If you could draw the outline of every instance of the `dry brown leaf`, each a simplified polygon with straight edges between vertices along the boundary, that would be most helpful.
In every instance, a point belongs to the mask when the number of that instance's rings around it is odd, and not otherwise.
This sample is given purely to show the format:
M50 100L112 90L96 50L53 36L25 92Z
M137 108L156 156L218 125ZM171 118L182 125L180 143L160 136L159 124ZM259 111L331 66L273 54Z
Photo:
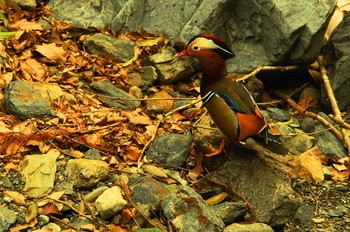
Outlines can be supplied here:
M60 212L56 204L52 202L49 202L43 206L42 209L43 214L47 215L50 214L60 214Z
M338 8L336 8L330 21L327 28L324 38L324 43L326 43L329 39L331 35L334 30L339 24L343 19L344 17L344 12Z
M209 198L210 199L205 200L206 204L210 206L216 205L223 201L225 198L229 196L229 194L225 192L223 192L219 194Z
M30 22L25 19L24 19L11 23L8 24L8 28L13 29L28 31L33 30L42 31L43 29L42 24L34 21Z
M138 147L134 146L130 145L132 146L127 146L125 149L126 154L127 158L131 160L132 161L137 161L141 151Z
M136 115L138 116L133 116L129 117L129 121L133 124L135 124L148 125L152 123L151 118L150 120L149 116L145 115Z
M26 204L25 200L26 200L25 196L15 191L5 191L3 192L4 196L6 196L12 198L16 205L24 205Z
M47 153L48 151L51 147L51 145L47 144L46 145L43 141L35 140L32 140L28 141L27 145L36 146L38 147L41 153Z
M317 106L318 102L313 98L310 96L308 97L306 97L302 99L298 102L298 105L304 109L305 110L309 109L309 108Z
M43 206L48 203L52 201L52 199L57 200L58 200L63 196L64 192L65 191L59 191L57 192L53 192L46 197L48 198L43 199L38 201L38 205L39 207Z
M7 173L8 173L12 170L18 170L18 165L11 162L7 162L9 163L6 163L4 167Z
M348 180L350 175L350 157L345 157L338 160L338 163L332 165L333 169L332 170L332 175L333 173L332 179L342 181Z
M84 157L84 153L80 152L82 151L76 150L75 150L71 148L68 154L68 155L77 159Z
M302 154L296 157L291 160L291 164L292 164L299 177L308 181L313 181L320 182L324 180L323 166L319 157L313 154L312 152L307 151Z
M29 58L24 61L21 62L21 69L24 76L26 80L30 81L35 80L40 82L44 82L46 79L48 75L48 69L46 65L38 62L38 61L32 58Z
M189 171L188 175L189 179L194 181L197 180L198 176L204 171L203 165L202 164L204 156L202 153L199 153L198 155L197 153L195 157L196 165L191 171Z
M32 202L27 208L26 215L25 214L25 219L26 223L28 223L34 219L38 214L38 206L36 202Z
M56 63L62 64L60 63L65 63L66 59L69 54L62 46L60 47L56 46L55 42L50 44L37 45L36 47L36 51L37 51L47 58Z

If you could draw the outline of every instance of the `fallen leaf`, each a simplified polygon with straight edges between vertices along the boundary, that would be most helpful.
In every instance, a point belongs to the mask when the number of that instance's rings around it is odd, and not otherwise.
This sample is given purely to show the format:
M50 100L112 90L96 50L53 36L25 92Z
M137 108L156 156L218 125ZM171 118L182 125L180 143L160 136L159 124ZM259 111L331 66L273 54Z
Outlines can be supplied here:
M16 21L8 24L8 28L13 29L18 29L26 31L32 30L41 31L43 30L42 24L34 21L30 22L25 19L21 19L23 20Z
M52 202L49 202L43 206L42 209L43 214L47 215L50 214L60 214L60 212L56 204Z
M22 62L21 63L21 70L26 80L30 81L35 80L40 82L44 82L46 79L48 75L48 69L46 65L44 64L39 63L38 61L32 58L29 58Z
M4 167L7 173L8 173L12 170L18 170L18 165L11 162L7 162L9 163L6 163Z
M317 106L318 102L319 101L317 101L313 98L310 96L308 97L306 97L302 99L298 102L298 105L305 110L309 109L309 108Z
M15 191L5 191L3 192L4 196L6 196L12 198L16 205L24 205L26 204L25 199L26 199L25 196Z
M150 118L148 117L150 116L144 115L139 115L135 116L131 116L129 117L129 121L133 124L147 125L152 124L152 122Z
M36 202L35 201L31 203L27 208L26 215L25 214L25 219L26 223L28 223L33 220L37 216L38 212L38 206Z
M69 54L62 46L58 47L55 43L52 43L50 44L37 45L35 50L52 61L56 63L65 63L66 59Z
M225 198L229 196L229 194L225 192L223 192L219 194L209 198L210 199L208 199L204 201L208 204L207 205L211 206L216 205L223 201Z
M313 181L320 182L324 180L323 166L319 157L315 155L310 152L307 151L302 154L296 157L291 160L291 164L292 164L299 177L308 181Z

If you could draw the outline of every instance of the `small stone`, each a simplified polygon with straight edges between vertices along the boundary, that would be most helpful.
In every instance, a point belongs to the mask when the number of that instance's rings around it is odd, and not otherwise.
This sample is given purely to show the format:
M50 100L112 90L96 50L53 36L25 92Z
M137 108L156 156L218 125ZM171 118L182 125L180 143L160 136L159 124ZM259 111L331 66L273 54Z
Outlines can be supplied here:
M154 141L147 152L146 158L149 160L153 160L161 163L164 165L169 165L171 166L180 167L185 164L185 162L189 153L190 147L193 141L193 137L189 134L185 135L177 134L166 133L159 136Z
M134 43L128 40L122 40L112 36L100 33L95 33L84 41L84 44L91 53L102 57L106 57L115 60L125 62L133 58L134 54Z
M69 182L70 180L76 188L89 188L93 186L102 180L107 178L109 170L107 162L97 160L81 159L75 159L73 160L69 160L66 166L66 170L68 175Z
M4 90L4 106L7 112L7 113L15 115L22 120L33 118L44 118L56 116L54 110L50 108L50 102L45 99L40 93L40 92L35 89L27 83L23 81L13 81L6 86Z
M176 83L180 81L184 80L190 77L194 74L194 70L188 58L174 59L176 52L173 48L169 47L164 49L159 53L154 54L149 57L150 61L153 63L159 74L158 80L162 84L167 84Z
M158 75L156 71L156 68L152 66L145 66L142 68L143 74L143 78L144 80L149 82L152 85L157 81L158 77Z
M46 215L39 215L38 218L38 222L40 226L43 226L49 223L50 222L50 218Z
M247 203L246 203L242 201L238 202L226 202L213 206L213 208L217 213L226 225L230 224L244 218L244 216L248 211L248 207Z
M188 187L182 187L177 191L169 194L163 198L161 202L161 206L165 216L166 216L178 232L179 231L222 231L224 224L220 217L218 216L212 208L206 205L206 204L199 194L195 192L192 188Z
M101 155L99 150L94 148L90 149L85 153L84 158L88 159L97 160L101 160Z
M325 221L325 218L321 218L318 217L314 218L313 217L312 221L317 224L322 223Z
M315 212L316 206L314 205L306 204L302 204L298 209L295 216L295 219L299 221L301 225L308 227L312 224L314 212Z
M343 206L339 206L334 209L328 212L327 215L331 217L341 217L348 213L349 211L349 209L347 207Z
M147 110L149 110L153 111L157 113L161 113L170 111L173 108L174 104L174 100L172 100L172 96L165 91L160 91L153 94L152 94L147 102ZM160 100L155 100L158 99Z
M96 208L100 215L102 219L107 219L115 215L123 209L127 203L127 201L123 199L122 192L121 188L118 186L114 186L104 191L96 200L95 205L96 203Z
M291 118L291 114L287 111L277 108L271 107L269 107L264 110L268 113L269 117L277 119L279 121L289 121Z
M85 201L88 203L93 203L102 193L108 189L108 187L106 186L102 186L95 189L89 193L85 195Z
M131 198L134 203L137 204L139 203L148 205L153 208L151 209L158 210L161 199L168 194L169 194L169 190L166 187L166 186L155 180L150 177L146 177L144 178L138 178L131 180L130 181L129 186L133 186L132 189L133 194L132 194Z
M274 230L268 225L263 223L259 223L245 224L234 223L224 228L226 229L222 230L225 232L273 232Z
M53 223L49 223L42 227L43 230L48 229L49 231L56 232L60 232L61 230L60 226L56 225L58 224Z
M99 97L100 97L101 101L108 107L115 107L123 109L133 109L137 108L140 104L140 101L135 98L135 97L121 89L115 86L111 83L107 81L103 80L101 81L97 81L90 84L91 88L100 93Z

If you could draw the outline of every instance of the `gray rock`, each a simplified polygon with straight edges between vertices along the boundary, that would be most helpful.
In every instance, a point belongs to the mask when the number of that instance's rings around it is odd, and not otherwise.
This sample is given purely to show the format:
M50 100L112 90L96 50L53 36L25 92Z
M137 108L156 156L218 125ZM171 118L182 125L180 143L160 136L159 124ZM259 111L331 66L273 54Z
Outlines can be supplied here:
M133 58L134 54L134 43L130 41L126 40L120 40L113 36L100 33L97 33L87 38L84 42L84 44L87 48L90 53L103 57L107 57L114 60L125 62Z
M135 98L135 97L131 95L107 81L97 81L90 84L91 88L101 93L99 96L102 102L108 107L115 107L123 109L133 109L137 108L140 104L140 101Z
M109 170L107 163L103 161L86 159L72 159L67 162L66 169L69 181L73 183L74 187L79 188L89 188L93 186L98 183L98 182L107 178Z
M50 102L43 98L39 91L36 90L24 81L13 81L6 86L4 90L4 105L7 113L15 115L22 120L33 118L42 118L51 117L55 116L55 112L50 108Z
M315 142L315 141L314 137L308 135L302 131L298 130L298 131L294 130L294 128L288 125L282 125L278 127L282 135L279 138L283 145L288 151L290 153L296 155L298 155L306 151L314 146Z
M301 200L291 187L291 178L283 166L280 167L272 165L274 161L263 161L261 157L267 157L271 154L265 152L258 155L254 152L244 149L240 149L236 146L228 155L231 158L225 163L213 174L212 178L239 193L247 199L252 205L257 220L260 222L266 223L273 227L279 228L284 226L287 222L293 218L299 206Z
M280 121L289 121L291 119L291 115L288 111L273 107L269 107L262 111L265 112L268 114L268 118L272 118L277 120Z
M172 166L181 167L185 162L189 153L190 146L193 141L192 135L188 134L184 135L167 133L159 136L155 140L152 144L147 152L147 159L162 163L163 165L167 165Z
M161 203L161 206L165 216L168 218L177 231L186 231L190 232L203 231L209 232L214 231L223 231L224 223L211 207L207 206L206 204L199 194L195 192L192 188L188 187L181 187L178 191L170 194L164 197Z
M118 186L114 186L106 190L97 198L95 202L97 211L103 219L107 219L113 216L119 212L124 208L127 203L127 201L123 199L122 192L121 188Z
M92 27L96 28L101 29L107 26L112 22L115 12L119 12L127 0L105 1L96 1L74 0L69 1L51 0L49 4L54 12L54 15L57 20L67 22L78 28L84 28L86 29Z
M169 48L164 49L159 53L154 54L149 57L150 61L155 65L153 66L157 69L158 75L158 79L161 84L169 84L178 82L186 79L190 77L194 74L194 70L192 66L189 58L180 58L182 59L176 58L174 59L176 52L173 48L169 47Z
M350 34L349 30L350 22L350 13L347 13L344 17L342 21L335 29L331 35L326 48L327 71L328 71L331 84L333 90L340 110L344 110L347 105L349 104L350 100L348 96L350 91L350 49L349 45L350 39ZM321 92L321 102L323 106L325 111L331 111L331 107L329 103L327 94L323 86Z
M322 151L324 154L328 156L337 160L337 159L348 156L347 155L347 153L342 142L332 133L330 131L326 130L327 128L321 123L317 120L308 117L304 117L301 123L301 129L307 133L309 133L318 132L313 134L313 136L315 139L318 146ZM328 116L322 112L321 111L318 115L322 117L328 121L329 123L334 125L334 123L330 120Z
M101 158L100 151L98 149L92 148L90 149L85 153L84 158L89 159L97 160L101 160Z
M134 203L137 204L139 203L149 205L153 210L157 211L159 208L159 204L162 198L168 194L169 194L169 190L168 189L167 190L165 185L155 180L150 177L147 177L143 178L138 178L132 181L130 181L129 185L132 186L132 194L131 198Z
M316 207L315 205L306 204L302 204L298 209L295 215L295 217L294 219L298 221L300 226L308 228L312 224L312 220L314 216L314 214Z
M77 1L70 0L64 1L51 0L50 4L54 11L54 16L61 21L66 21L77 27L94 27L101 28L109 26L118 32L134 32L143 29L151 33L161 32L173 40L183 40L187 41L194 35L205 32L210 32L220 35L236 52L237 58L229 62L229 71L246 72L263 65L294 63L312 63L321 49L323 36L330 17L336 6L336 0L316 0L308 1L298 0L294 1L280 0L270 0L266 1L256 0L240 0L236 1L222 0L187 1L169 0L165 1L149 0L96 1L91 4L81 0Z
M16 222L16 217L17 213L13 210L8 209L6 206L2 205L0 205L0 231L5 232L5 231L9 231L10 226Z
M239 202L226 202L213 206L213 208L223 221L226 225L228 225L243 219L245 215L248 211L248 206L245 202L241 201L237 201Z
M331 217L342 217L347 214L349 213L349 209L345 206L344 206L340 205L342 206L337 206L335 209L331 210L325 214Z
M235 223L225 227L226 228L222 231L227 232L271 232L275 231L268 225L263 223L259 223L243 224Z
M147 81L152 85L157 81L158 77L158 75L155 67L151 66L144 66L143 68L142 66L143 75L143 79Z
M314 99L315 101L320 102L321 93L319 88L312 85L305 87L300 94L299 99L300 100L304 98L310 97Z

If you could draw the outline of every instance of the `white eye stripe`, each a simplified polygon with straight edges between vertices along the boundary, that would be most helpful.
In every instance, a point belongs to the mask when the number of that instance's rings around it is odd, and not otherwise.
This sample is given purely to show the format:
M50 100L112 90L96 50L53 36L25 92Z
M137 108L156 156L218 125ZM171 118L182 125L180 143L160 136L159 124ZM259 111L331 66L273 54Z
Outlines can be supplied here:
M213 40L201 37L197 38L190 44L196 43L195 44L192 48L192 49L196 51L197 51L201 49L219 49L225 52L233 55L232 52L229 51L219 46L213 42ZM197 47L197 49L194 48Z

